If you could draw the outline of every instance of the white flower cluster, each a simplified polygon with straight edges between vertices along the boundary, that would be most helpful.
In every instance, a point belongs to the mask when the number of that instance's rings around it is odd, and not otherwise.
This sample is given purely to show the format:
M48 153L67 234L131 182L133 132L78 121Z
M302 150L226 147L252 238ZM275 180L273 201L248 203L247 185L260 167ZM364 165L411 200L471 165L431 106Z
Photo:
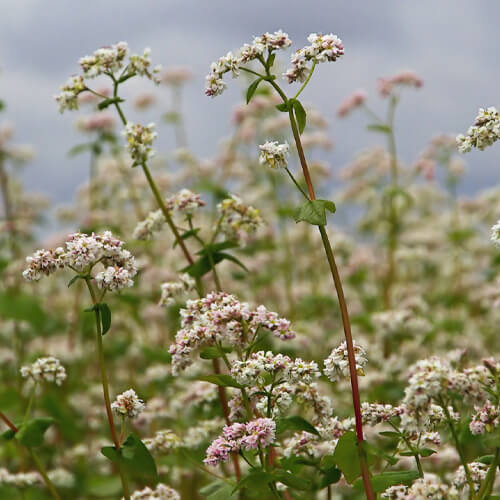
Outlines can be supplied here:
M371 426L374 426L382 422L386 422L390 419L394 417L400 416L404 411L404 407L398 406L395 407L389 404L383 404L363 402L361 406L362 420L363 424L367 424Z
M242 347L247 342L251 342L260 327L268 329L276 336L283 340L292 338L296 335L291 328L290 322L284 318L280 318L276 313L268 311L263 305L251 310L249 304L240 302L234 296L222 293L211 293L201 299L187 301L186 308L180 311L181 317L181 328L176 335L175 344L171 345L169 351L172 356L172 372L175 376L182 370L191 364L190 354L196 349L212 345L216 342Z
M436 357L419 361L410 368L409 383L405 390L405 395L403 402L407 409L408 413L424 413L429 410L433 403L449 393L460 394L467 402L484 402L486 398L486 393L483 387L489 384L491 379L487 368L482 365L461 371L454 369L449 361Z
M479 489L480 485L485 478L489 467L488 465L480 462L473 462L468 464L468 468L470 472L470 475L476 491ZM453 478L453 483L457 489L462 489L468 485L467 479L463 465L461 465L457 470Z
M126 66L124 72L118 76L118 79L135 75L145 76L159 84L159 80L157 76L161 68L160 66L151 69L150 49L145 49L143 55L130 55L127 65L125 60L129 54L129 49L126 42L119 42L116 44L100 48L95 51L92 55L80 58L79 63L82 71L82 75L73 76L65 85L61 87L61 93L54 98L59 104L59 108L60 112L78 109L78 96L83 92L88 90L83 79L91 79L103 75L111 76L122 70Z
M20 370L22 377L27 378L31 378L36 382L44 382L54 383L59 386L61 385L66 378L66 371L57 358L51 356L49 357L39 358L30 366L23 366Z
M421 88L423 85L423 81L414 71L406 70L389 77L379 78L377 84L379 94L383 97L387 97L391 95L393 91L395 86L404 86L408 87Z
M496 246L500 248L500 219L497 223L492 226L490 239L495 245Z
M166 454L175 449L181 444L181 440L177 434L169 429L164 429L166 430L161 430L156 433L153 438L144 439L144 443L150 452L160 454Z
M210 72L206 77L206 86L205 93L207 96L214 97L221 94L227 86L221 77L226 73L231 71L233 78L239 76L239 64L245 64L263 56L266 49L270 53L277 49L286 49L291 45L291 41L286 33L280 30L272 34L266 33L259 37L255 37L252 44L246 44L241 47L237 56L230 52L220 58L217 62L213 62L210 67Z
M100 263L104 264L104 270L96 274L95 279L99 287L110 291L132 286L132 278L136 275L137 271L134 258L129 251L122 248L124 243L120 240L113 237L109 230L101 234L93 234L75 233L70 235L65 243L65 248L59 247L54 250L38 250L33 255L26 258L29 267L23 271L24 278L30 281L37 281L44 275L50 275L58 269L69 268L77 272L89 272L95 264Z
M410 487L403 485L392 486L385 490L381 495L382 498L394 500L418 500L422 499L445 500L454 500L459 498L458 491L454 486L450 486L442 482L440 478L432 474L426 473L425 478L418 478Z
M154 232L157 232L161 230L166 221L165 217L161 209L150 212L146 218L138 223L132 235L134 239L147 240L151 238Z
M146 162L154 156L155 152L152 146L153 142L156 138L158 134L154 131L155 127L155 123L151 123L147 125L135 124L128 122L122 133L126 138L128 151L135 165L140 165Z
M500 139L500 114L495 107L490 107L486 109L480 108L474 123L468 130L466 135L460 134L457 136L456 140L458 148L461 153L469 152L474 147L483 150Z
M476 407L475 409L476 413L472 417L469 427L472 434L475 435L483 434L486 432L490 432L500 424L500 411L498 406L494 406L489 400L481 407Z
M193 192L188 189L182 189L165 200L165 205L168 211L181 213L187 217L191 217L196 209L205 205L199 194ZM137 239L146 240L152 237L153 233L161 230L166 221L165 217L161 210L157 210L149 213L146 219L138 223L132 236Z
M26 488L38 484L42 484L42 478L38 472L28 472L10 473L6 468L0 468L0 485L9 485L13 486L17 488Z
M139 399L136 393L133 389L130 389L117 396L115 401L111 405L112 410L117 416L130 418L131 419L136 418L144 410L145 406L143 400Z
M234 194L229 198L225 199L216 206L222 219L220 226L221 231L230 239L246 242L250 234L255 233L259 227L263 225L263 221L260 215L259 210L251 206L245 205L241 199Z
M151 500L155 499L164 500L180 500L181 498L178 492L163 483L159 483L154 490L149 487L147 487L141 490L135 492L130 496L131 500Z
M266 385L265 373L270 374L275 382L282 381L287 381L291 383L301 381L307 384L320 376L318 366L314 361L306 362L299 358L293 360L289 357L280 353L275 354L270 351L266 352L260 351L252 354L249 359L242 361L236 360L232 365L231 374L241 385Z
M97 49L92 55L80 58L79 63L83 73L83 78L94 78L103 74L109 73L114 74L123 68L125 60L129 52L128 44L122 41L115 44Z
M289 147L288 143L279 144L277 141L266 141L263 145L259 145L260 150L259 163L270 167L274 169L285 168L287 167L287 157L289 154Z
M333 382L349 377L349 366L347 346L345 341L339 346L332 350L331 354L324 361L324 374ZM367 362L366 352L363 347L353 341L357 375L364 376L364 367Z
M95 132L106 132L110 131L114 128L115 124L115 120L112 114L107 112L98 112L78 119L76 126L80 131L88 133Z
M68 80L61 88L61 93L54 97L56 101L59 105L59 110L62 114L66 110L78 110L78 98L79 94L83 92L86 88L83 78L80 76L71 76Z
M327 35L312 33L307 38L311 45L306 46L291 55L291 61L292 67L287 70L284 74L290 84L296 81L304 82L310 70L307 65L309 61L316 61L317 63L328 62L333 62L344 55L344 48L341 39L332 33Z
M185 273L180 276L180 281L170 282L166 282L161 285L161 297L159 303L160 306L167 306L175 304L175 302L184 296L195 288L195 281L189 274Z

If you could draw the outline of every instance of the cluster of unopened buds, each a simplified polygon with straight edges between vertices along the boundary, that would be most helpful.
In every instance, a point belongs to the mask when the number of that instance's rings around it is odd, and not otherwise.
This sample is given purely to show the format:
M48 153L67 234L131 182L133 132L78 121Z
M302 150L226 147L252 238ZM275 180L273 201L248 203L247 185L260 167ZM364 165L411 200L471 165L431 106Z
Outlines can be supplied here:
M102 264L105 268L94 276L96 282L99 288L112 291L132 286L132 278L136 275L137 271L134 258L128 250L123 249L123 242L113 237L111 232L107 231L101 234L91 234L77 233L71 234L65 243L65 248L59 247L54 250L38 250L33 255L26 258L29 267L23 271L24 278L30 281L38 281L41 277L50 275L58 269L68 268L78 273L89 273L96 264Z
M456 139L458 148L460 152L465 153L470 151L474 147L483 151L486 147L490 146L500 139L500 114L495 107L489 107L486 109L480 108L473 124L468 130L466 135L459 134Z
M417 89L423 87L423 81L415 72L411 71L404 71L390 77L382 78L378 78L378 91L382 97L387 97L391 95L394 91L394 87L403 86L417 88Z
M51 356L49 357L39 358L31 366L23 366L20 370L22 377L31 379L36 382L45 382L54 383L59 386L63 383L66 378L66 371L57 358Z
M126 418L133 419L139 416L145 408L144 401L139 398L136 393L133 389L130 389L117 396L115 401L111 405L112 410L117 416Z
M271 418L259 418L246 423L237 423L224 427L222 435L217 438L207 449L204 463L211 466L215 466L222 462L227 461L231 453L238 452L245 450L247 451L267 447L275 441L276 424Z
M106 75L114 78L118 72L122 72L117 79L135 75L144 76L158 83L160 82L157 76L161 69L160 65L153 68L150 57L150 49L145 49L142 55L133 54L129 55L129 49L126 42L118 42L117 44L97 49L92 55L82 57L79 62L82 74L73 76L70 79L65 85L61 87L61 93L55 97L59 105L60 112L67 110L74 110L78 109L79 99L79 95L84 92L90 92L84 81L86 79L92 79L102 75Z
M252 354L249 359L243 361L237 360L233 363L231 370L232 375L241 385L252 385L256 384L261 385L265 384L264 373L267 373L276 378L276 381L287 381L291 383L301 381L305 383L310 383L316 378L320 376L318 366L314 361L306 362L299 358L293 360L288 356L281 354L275 354L271 352L258 351Z
M324 361L324 373L330 381L335 382L343 378L349 377L349 366L347 345L345 340L341 345L334 349ZM363 347L358 344L354 341L353 344L355 357L356 369L358 375L362 376L365 374L364 367L367 362L366 352Z
M259 146L260 151L259 162L262 165L268 166L273 169L286 168L288 163L287 161L287 157L289 154L289 146L287 142L281 144L276 141L268 141Z
M251 206L246 205L238 196L232 195L231 197L224 200L216 206L221 218L220 229L229 239L246 242L249 236L257 231L257 229L263 225L263 221L260 215L259 210Z
M481 407L475 407L476 412L473 416L469 426L471 433L474 435L484 434L486 432L490 432L497 427L500 421L500 411L498 406L494 406L489 400Z
M169 349L172 359L172 373L175 375L192 363L190 356L194 350L220 343L241 347L252 341L259 328L264 327L283 340L292 338L296 335L291 328L290 322L284 318L280 318L276 313L269 311L262 305L253 310L247 303L241 303L234 296L222 292L220 293L211 293L201 299L187 301L186 309L181 309L181 328L176 335L175 342Z

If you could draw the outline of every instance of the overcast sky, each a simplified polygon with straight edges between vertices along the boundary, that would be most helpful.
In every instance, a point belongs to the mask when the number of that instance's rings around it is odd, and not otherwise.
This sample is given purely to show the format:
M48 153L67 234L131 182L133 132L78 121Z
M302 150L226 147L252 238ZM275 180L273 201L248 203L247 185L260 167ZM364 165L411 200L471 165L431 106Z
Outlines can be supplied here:
M297 48L305 44L309 32L333 32L343 40L346 56L337 63L322 65L304 94L304 100L320 108L331 122L331 134L336 145L329 158L335 168L345 165L359 150L381 139L364 132L365 119L360 115L339 122L333 114L341 100L359 86L367 90L375 108L382 104L375 94L375 78L390 75L402 69L414 69L424 80L424 89L406 93L397 115L397 138L401 155L405 161L412 161L433 135L440 132L458 133L467 129L481 106L500 105L500 66L498 56L500 45L500 2L496 0L473 2L469 0L422 0L415 2L400 0L355 1L349 0L257 0L251 1L203 0L0 0L0 98L7 102L8 110L0 115L0 122L7 119L16 125L16 142L31 143L37 151L36 159L26 169L24 175L27 188L45 193L55 202L70 202L77 187L87 177L88 161L84 158L68 158L67 150L81 139L73 129L76 113L59 114L53 96L70 75L78 70L77 59L104 45L125 39L134 53L151 46L153 62L167 66L183 64L192 67L195 77L186 90L186 109L191 147L200 156L212 156L218 143L230 130L231 108L239 101L238 84L215 100L203 95L204 81L210 62L265 31L284 30L289 34ZM463 191L471 193L498 182L500 146L480 153L466 155L469 172ZM152 111L157 122L164 107ZM169 134L165 128L159 127L160 134Z

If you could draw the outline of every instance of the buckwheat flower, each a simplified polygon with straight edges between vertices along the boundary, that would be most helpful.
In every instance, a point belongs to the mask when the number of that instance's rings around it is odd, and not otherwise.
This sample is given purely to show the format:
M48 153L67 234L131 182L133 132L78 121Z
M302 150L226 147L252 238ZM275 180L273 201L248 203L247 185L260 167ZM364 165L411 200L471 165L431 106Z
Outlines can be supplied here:
M134 239L147 240L151 238L154 232L160 231L163 227L166 221L165 217L161 209L157 210L149 213L145 220L139 222L134 230L133 235L132 235Z
M151 123L147 125L135 124L129 122L122 133L126 138L128 151L135 165L139 165L145 163L155 155L155 152L152 147L153 142L156 138L158 134L154 131L155 127L155 123Z
M227 84L223 80L217 73L211 73L206 76L206 83L205 94L210 97L215 97L222 94L225 89L227 88Z
M472 481L474 484L475 491L479 490L480 485L486 476L489 466L485 464L478 462L473 462L468 464L469 469ZM463 465L461 465L454 474L453 481L454 486L459 490L467 486L468 484Z
M371 426L374 426L382 422L387 422L390 418L400 416L404 412L404 408L399 406L395 407L389 404L381 404L364 402L361 406L361 410L362 414L363 424L367 424Z
M56 487L61 488L73 488L76 482L75 477L72 473L67 470L63 468L57 468L48 472L49 479L53 482Z
M483 150L500 139L500 114L495 107L490 107L486 109L480 107L478 114L475 119L473 126L469 127L466 135L461 134L457 136L456 140L458 148L461 153L469 152L474 147Z
M248 450L255 449L259 447L266 447L273 443L275 439L276 424L271 418L258 418L247 423L245 434L241 439L240 443L240 447L248 451Z
M484 434L486 432L490 432L499 425L500 417L500 412L498 406L493 406L489 400L481 407L475 407L476 412L473 416L469 426L471 433L474 435Z
M114 73L122 69L126 58L129 52L128 45L127 43L122 41L110 46L103 47L98 49L90 56L83 56L79 61L83 74L83 78L94 78L105 73Z
M193 78L193 74L190 68L181 66L177 67L170 67L164 70L164 71L160 76L160 82L169 85L177 86L181 85L185 83Z
M114 128L115 124L115 120L112 114L107 112L99 112L88 116L79 118L76 124L77 128L82 131L87 133L96 132L109 132Z
M61 88L61 93L54 97L56 101L59 105L59 110L62 114L66 110L78 110L78 97L86 88L83 78L80 76L72 76Z
M172 207L172 209L185 214L191 216L197 208L205 206L205 202L201 199L200 195L189 190L184 188L177 193L171 197L167 199L167 206Z
M324 361L324 374L333 382L349 376L349 366L347 346L345 340L340 346L332 350L331 354ZM353 342L356 365L356 370L358 375L362 376L365 374L364 367L367 363L366 352L363 347L362 347L355 342Z
M441 479L433 474L426 473L425 478L418 478L410 487L403 485L398 485L387 488L381 495L381 497L393 500L419 500L423 499L444 500L455 500L459 498L458 493L455 487L443 483Z
M270 50L281 49L285 49L291 46L292 42L289 37L287 33L284 33L281 29L271 34L272 33L267 32L259 37L254 37L254 46L262 46Z
M362 106L366 102L367 96L365 91L361 90L357 90L344 100L339 107L336 114L340 117L344 117L351 113L354 110Z
M9 485L13 486L17 488L27 488L31 486L37 485L42 483L42 479L41 475L37 472L26 472L10 473L6 468L0 468L0 485Z
M239 443L229 441L225 438L221 436L214 440L211 444L206 451L206 456L203 462L207 465L212 466L216 466L220 463L225 462L228 460L231 453L239 450Z
M112 410L117 416L130 418L131 419L136 418L144 410L145 406L143 400L139 399L136 393L133 389L130 389L117 396L115 401L111 405Z
M130 495L131 500L151 500L155 499L164 500L181 500L179 493L170 487L162 483L159 483L154 490L149 487L147 487L141 490L133 492L131 496ZM124 500L123 496L121 500Z
M259 158L259 163L262 165L266 165L274 169L285 168L287 167L287 157L289 154L289 147L288 143L279 144L277 141L267 141L262 145L258 146L261 152Z
M329 62L333 62L344 55L344 48L341 40L335 34L328 34L326 35L313 33L308 36L308 40L311 44L300 49L291 56L291 67L284 74L290 84L296 81L304 81L310 70L307 66L308 61L315 61L316 63Z
M419 88L423 86L423 81L415 72L411 71L403 71L391 77L383 78L379 78L377 84L379 93L383 97L389 96L393 92L394 86L405 86L410 87Z
M257 231L258 228L263 225L263 221L259 214L259 210L251 206L245 205L241 199L237 195L232 195L231 198L225 199L217 205L217 209L222 219L220 226L221 231L229 238L246 242L249 236Z
M140 76L144 76L158 84L161 82L158 76L161 70L161 66L157 66L152 69L152 64L150 56L151 50L150 48L145 48L142 56L136 54L130 55L129 59L128 70L130 74L134 73Z
M500 248L500 219L496 224L492 226L491 231L491 236L490 238L494 245Z
M95 278L98 288L113 291L134 286L132 278L133 274L123 267L113 266L108 266L105 270L96 274Z
M181 439L170 429L162 430L156 432L153 438L148 438L144 440L144 443L150 452L157 454L167 454L171 451L179 447L181 443Z
M29 281L38 281L43 275L48 276L58 269L64 268L65 264L65 255L64 251L60 246L54 250L44 250L46 249L37 250L32 256L28 256L26 259L28 266L22 273L24 278Z
M66 378L66 371L57 358L51 356L50 357L38 358L32 365L21 367L20 371L23 378L30 378L37 382L45 382L54 383L59 386L61 385Z
M185 273L180 276L180 280L176 282L166 282L161 285L161 297L159 303L160 306L169 306L175 304L177 300L178 300L187 294L191 291L195 289L195 281L189 274Z

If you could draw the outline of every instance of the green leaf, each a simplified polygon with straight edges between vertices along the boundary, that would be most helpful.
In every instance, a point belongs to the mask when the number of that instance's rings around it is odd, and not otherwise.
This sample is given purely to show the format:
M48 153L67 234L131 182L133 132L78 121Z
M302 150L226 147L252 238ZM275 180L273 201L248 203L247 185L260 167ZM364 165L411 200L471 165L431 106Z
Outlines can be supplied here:
M197 380L205 381L222 387L226 387L243 388L243 386L238 383L234 378L229 375L223 374L213 374L205 376L199 377L198 376Z
M73 157L71 156L76 156L86 151L91 149L91 144L87 143L84 143L73 146L68 152L68 156Z
M0 111L3 111L6 107L5 101L4 100L0 100Z
M41 418L35 418L29 420L21 426L16 434L16 439L28 448L35 447L42 445L44 440L44 435L47 429L54 423L54 419L47 417L43 417Z
M110 105L117 104L124 102L124 99L123 99L119 97L113 97L111 98L107 98L100 102L97 106L99 110L103 110L109 107Z
M273 473L273 477L278 481L294 489L301 490L310 490L312 487L312 482L308 479L281 469L276 469Z
M220 252L215 255L221 256L221 260L228 260L236 264L244 270L244 271L249 272L247 267L238 259L234 256L230 254L224 252Z
M72 286L78 279L83 279L85 278L81 275L76 274L68 283L68 288Z
M260 490L265 489L267 492L267 485L273 481L274 479L273 475L260 469L253 469L250 473L239 482L233 490L232 493L240 489L247 488L251 488L253 492L260 489Z
M486 464L491 464L494 458L494 455L484 455L486 456L482 456L476 459L475 461L480 462Z
M370 131L381 133L390 134L392 131L391 127L385 124L371 124L366 127Z
M217 480L200 489L199 493L204 496L208 500L229 500L238 498L237 494L233 495L232 492L236 484L232 481L227 481Z
M287 112L289 111L289 107L287 103L282 103L275 106L278 111L283 112Z
M410 485L415 480L419 478L419 474L418 471L409 470L411 471L395 471L385 472L371 477L371 483L375 493L379 493L384 491L391 486L404 484L405 485ZM360 492L363 488L363 484L361 480L355 482L354 488Z
M99 303L98 306L100 314L102 327L102 335L104 335L109 331L111 324L111 311L109 307L106 303Z
M222 355L220 351L217 347L208 347L200 351L200 358L205 359L215 359L221 357ZM232 352L232 348L228 347L223 347L222 349L224 353L228 353Z
M419 448L417 451L420 456L426 458L424 457L428 457L436 453L438 453L434 450L429 448Z
M327 455L323 456L320 462L320 470L322 471L326 471L330 469L334 466L336 465L335 459L334 459L333 455Z
M341 476L341 471L336 467L330 467L332 468L326 470L320 481L320 489L324 488L331 484L337 483L340 480Z
M144 479L149 479L156 483L158 476L156 466L153 458L144 444L138 437L131 433L118 451L112 446L103 447L100 452L112 462L118 462L124 465L130 474L136 477Z
M214 254L221 250L225 250L238 247L239 243L233 240L228 240L218 243L208 244L203 248L197 252L197 255L203 255Z
M306 431L312 434L319 435L319 433L317 429L305 419L299 416L290 416L286 417L277 419L276 428L276 433L279 434L289 430L296 431Z
M302 134L305 128L306 124L306 112L302 105L300 101L293 99L292 104L295 114L299 130L299 133Z
M256 91L258 86L263 79L259 78L250 84L250 85L247 90L246 97L246 103L248 104L252 98Z
M86 496L102 498L108 498L112 497L115 498L119 496L122 490L122 486L120 478L116 476L111 476L93 476L89 478L86 487Z
M337 210L334 203L328 200L316 199L318 200L308 200L296 211L295 216L296 222L304 221L314 225L327 225L326 210L333 213Z
M360 461L357 442L356 435L352 430L344 434L339 440L335 449L333 456L335 463L342 472L347 482L350 484L361 474Z
M181 118L181 116L178 112L172 111L168 112L167 112L162 115L162 119L167 123L179 123Z
M183 240L187 239L192 236L195 236L200 230L200 228L194 228L196 229L189 230L180 235L181 239ZM173 244L173 248L175 248L178 244L177 238Z
M9 428L9 429L0 434L0 438L4 440L8 441L12 440L15 436L16 434L16 432Z
M379 435L386 437L394 438L399 440L401 437L400 433L393 431L382 431L378 433L380 434Z
M212 270L212 265L208 256L204 255L193 263L181 269L181 272L185 272L196 278L197 277L201 277L206 274ZM217 253L212 255L212 258L214 265L218 264L223 258L222 254Z

